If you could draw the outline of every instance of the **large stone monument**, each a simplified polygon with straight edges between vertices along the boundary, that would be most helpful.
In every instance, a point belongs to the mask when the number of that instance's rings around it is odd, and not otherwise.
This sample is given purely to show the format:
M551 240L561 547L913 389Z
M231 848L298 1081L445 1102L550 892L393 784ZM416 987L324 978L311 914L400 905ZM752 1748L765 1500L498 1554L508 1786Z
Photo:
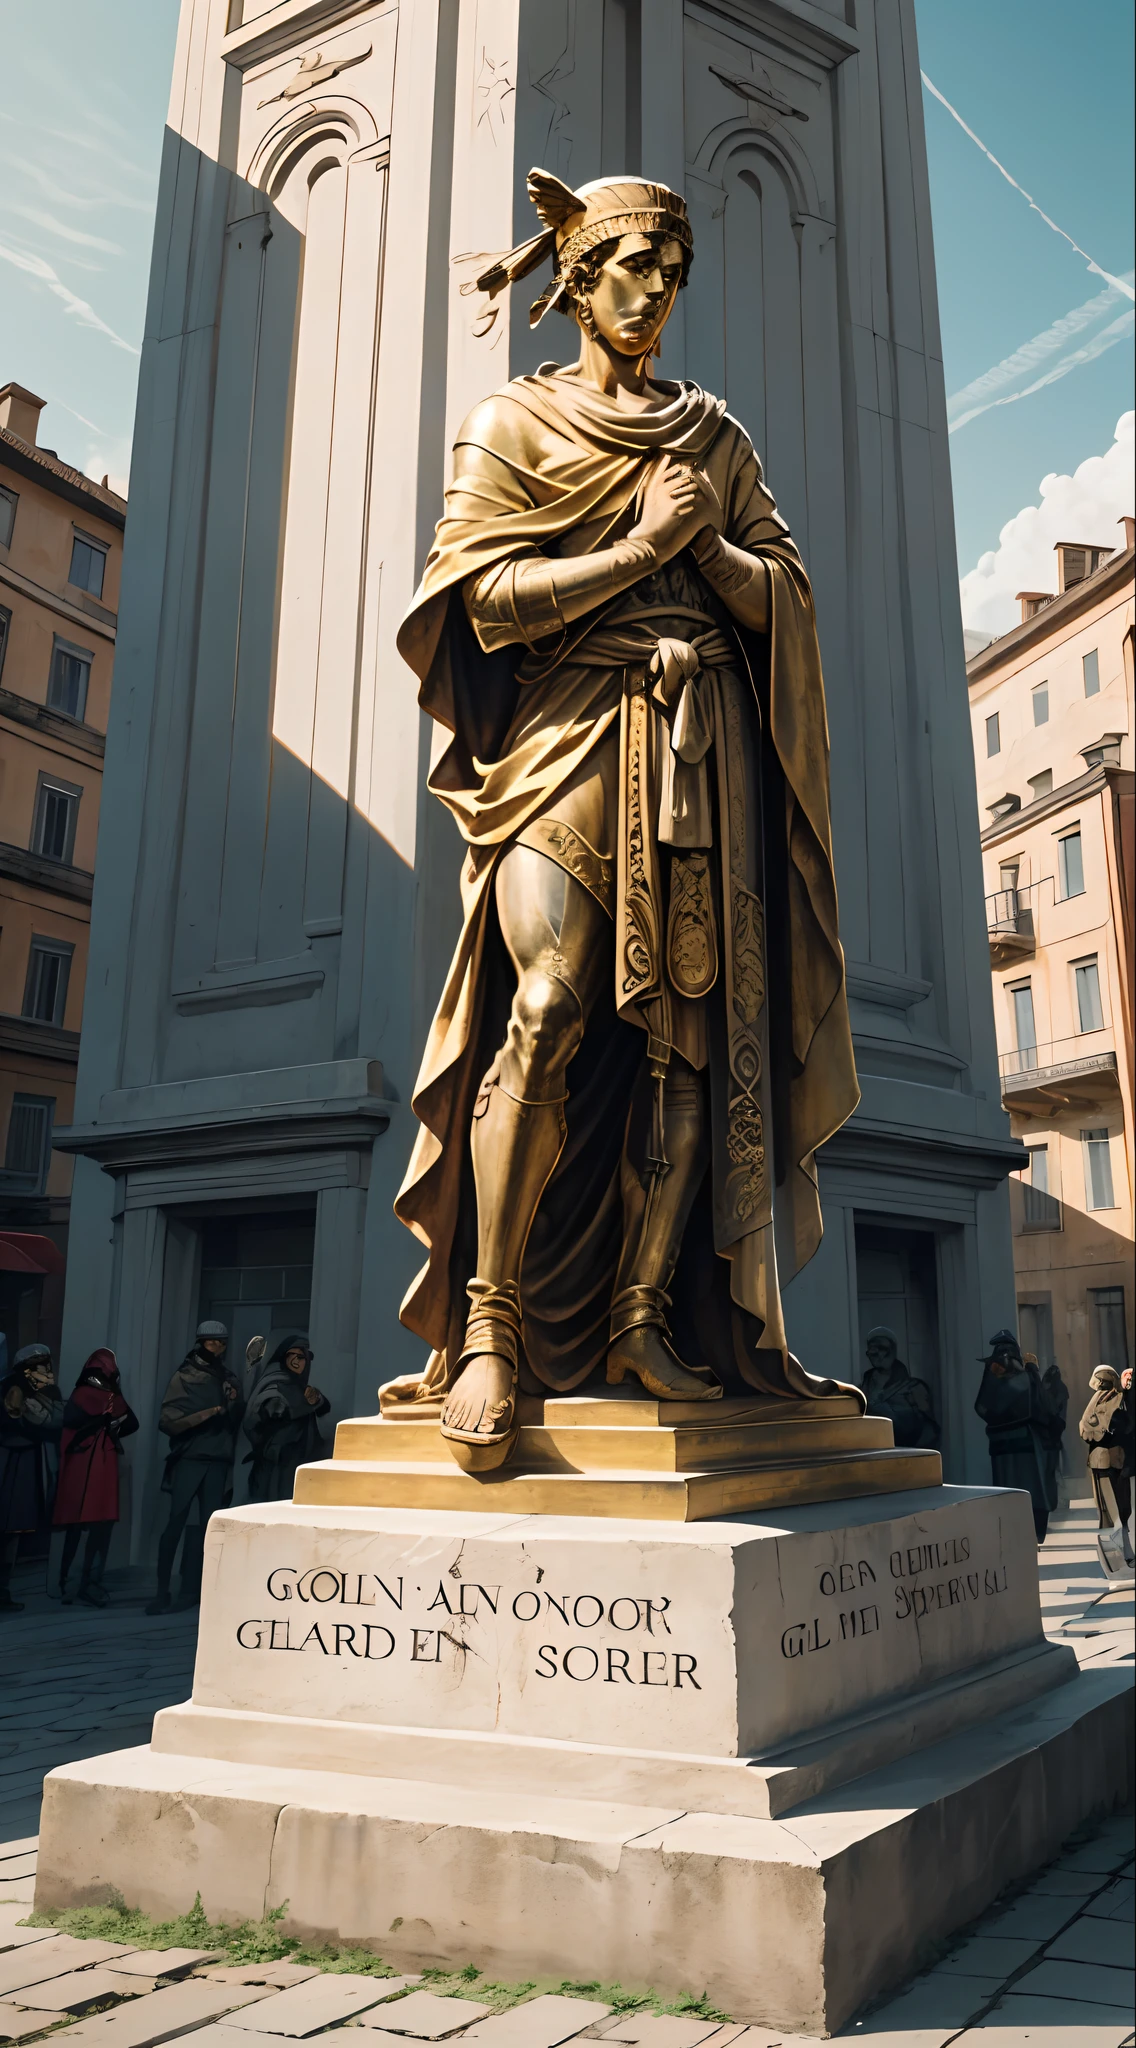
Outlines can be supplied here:
M49 1908L112 1896L164 1916L200 1897L211 1916L244 1917L280 1907L283 1927L309 1939L368 1943L399 1963L477 1963L506 1978L593 1975L673 1993L702 1989L729 2012L791 2029L830 2029L1125 1791L1125 1675L1078 1675L1073 1651L1043 1638L1030 1504L1019 1492L944 1485L936 1448L894 1444L892 1419L833 1373L822 1343L790 1349L780 1290L823 1243L815 1157L846 1125L858 1093L836 906L824 694L809 578L742 426L694 381L667 374L665 334L715 278L681 296L701 229L643 143L649 177L622 168L578 184L534 170L537 233L467 265L483 339L511 285L540 271L533 321L561 309L580 355L507 382L459 422L446 512L397 640L443 733L431 779L463 833L462 920L414 1095L421 1128L398 1204L429 1256L403 1302L403 1322L434 1348L417 1373L383 1371L387 1324L372 1331L380 1413L339 1423L333 1459L297 1471L294 1501L223 1511L209 1524L193 1699L158 1715L150 1745L55 1771L46 1783L36 1902ZM383 168L348 87L322 104L318 90L380 47L394 8L328 8L366 24L342 49L328 36L299 73L274 61L291 5L257 15L259 43L226 42L261 93L244 147L272 202L232 224L263 307L266 248L297 165L310 190L336 124L353 124L363 191ZM715 78L777 119L811 119L755 61ZM297 702L316 650L285 646L291 528L283 550L279 660ZM357 560L363 532L324 475L323 516ZM779 10L812 50L827 19L804 6ZM478 41L486 119L500 121L499 80ZM379 406L375 440L398 456L398 431ZM351 351L350 300L340 300L339 352ZM433 10L404 7L409 37Z

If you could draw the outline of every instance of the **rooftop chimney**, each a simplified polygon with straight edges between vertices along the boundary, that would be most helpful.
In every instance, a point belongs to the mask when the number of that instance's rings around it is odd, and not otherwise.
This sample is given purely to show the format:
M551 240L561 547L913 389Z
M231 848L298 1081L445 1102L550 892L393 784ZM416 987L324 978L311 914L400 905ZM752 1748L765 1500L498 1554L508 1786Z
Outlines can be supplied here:
M1136 518L1130 515L1125 515L1118 523L1124 527L1124 544L1125 550L1132 549L1136 544Z
M47 402L13 381L0 388L0 428L4 428L31 446L36 446L39 414Z
M1034 591L1019 591L1016 596L1021 606L1020 621L1024 622L1037 614L1042 608L1053 600L1053 593Z

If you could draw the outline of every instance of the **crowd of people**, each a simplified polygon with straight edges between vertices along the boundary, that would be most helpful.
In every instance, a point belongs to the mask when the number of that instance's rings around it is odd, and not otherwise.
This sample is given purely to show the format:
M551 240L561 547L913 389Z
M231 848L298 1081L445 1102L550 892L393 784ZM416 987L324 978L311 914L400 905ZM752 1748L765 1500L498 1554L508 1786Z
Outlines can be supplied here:
M157 1552L157 1591L146 1612L160 1614L199 1603L205 1529L211 1514L233 1499L235 1463L241 1435L247 1440L248 1498L258 1502L291 1498L297 1466L326 1457L329 1447L318 1425L331 1403L310 1381L313 1353L305 1335L288 1332L268 1357L263 1339L249 1346L247 1371L256 1374L246 1391L227 1363L228 1331L219 1321L199 1323L192 1347L169 1381L160 1411L159 1428L170 1442L161 1484L169 1505ZM22 1611L12 1592L12 1577L22 1541L41 1544L46 1535L62 1532L58 1577L50 1590L65 1604L108 1605L104 1575L111 1539L122 1509L120 1478L123 1439L138 1431L138 1420L124 1396L115 1352L103 1346L90 1354L67 1401L60 1392L49 1347L34 1343L18 1351L9 1367L0 1358L0 1613ZM181 1558L177 1600L171 1586L180 1544Z
M254 1339L246 1354L246 1388L228 1363L228 1330L218 1321L205 1320L166 1389L157 1424L169 1443L161 1484L169 1505L157 1552L157 1590L146 1611L156 1615L199 1603L205 1532L211 1514L232 1501L239 1438L247 1440L248 1498L255 1503L291 1498L297 1467L325 1458L330 1448L318 1425L331 1403L311 1382L313 1353L305 1335L289 1332L268 1352L264 1339ZM10 1587L21 1540L61 1531L58 1578L51 1589L64 1604L108 1605L104 1570L121 1503L122 1442L140 1426L123 1392L115 1352L103 1346L90 1353L66 1402L58 1386L49 1347L34 1343L19 1350L8 1368L0 1358L0 1613L21 1611ZM975 1408L986 1425L993 1483L1029 1493L1039 1547L1059 1502L1058 1478L1070 1396L1056 1364L1041 1373L1035 1355L1022 1352L1012 1331L1000 1330L992 1339ZM1131 1371L1099 1365L1090 1378L1090 1399L1078 1426L1099 1518L1101 1557L1108 1572L1125 1572L1134 1566L1130 1532L1135 1424ZM865 1389L872 1411L892 1415L897 1443L936 1443L939 1433L927 1386L898 1359L895 1333L882 1327L871 1332ZM178 1597L172 1583L180 1546Z

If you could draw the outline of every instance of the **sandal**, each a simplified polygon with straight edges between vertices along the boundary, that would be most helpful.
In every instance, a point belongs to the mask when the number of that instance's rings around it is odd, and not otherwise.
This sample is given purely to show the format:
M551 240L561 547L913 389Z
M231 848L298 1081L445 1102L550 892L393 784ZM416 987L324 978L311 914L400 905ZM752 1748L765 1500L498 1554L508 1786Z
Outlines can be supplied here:
M519 1291L513 1282L500 1286L474 1279L468 1286L471 1305L464 1346L458 1361L458 1370L473 1358L491 1356L503 1362L511 1372L511 1388L504 1402L483 1405L482 1420L489 1420L491 1428L461 1429L447 1423L444 1407L439 1432L463 1470L478 1475L495 1470L506 1462L514 1450L519 1432L516 1405L518 1350L521 1327Z

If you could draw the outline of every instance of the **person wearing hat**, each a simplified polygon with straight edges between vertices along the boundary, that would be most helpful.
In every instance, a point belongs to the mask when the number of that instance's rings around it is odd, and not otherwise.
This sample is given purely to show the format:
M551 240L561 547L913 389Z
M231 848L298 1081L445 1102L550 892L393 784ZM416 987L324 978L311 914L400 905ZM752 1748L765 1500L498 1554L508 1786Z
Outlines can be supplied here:
M244 1406L238 1382L225 1368L228 1334L225 1324L207 1319L198 1325L194 1345L170 1380L160 1410L159 1427L171 1440L161 1486L170 1496L168 1519L158 1544L156 1597L145 1610L152 1615L168 1612L174 1605L171 1593L172 1574L179 1543L183 1538L178 1608L189 1608L199 1603L205 1529L211 1514L231 1500L234 1454Z
M19 1349L0 1383L0 1612L21 1612L24 1604L11 1596L11 1580L22 1535L36 1534L50 1524L63 1412L62 1398L56 1384L51 1350L45 1345L36 1343Z
M975 1409L985 1423L994 1486L1025 1490L1030 1496L1038 1547L1045 1541L1051 1507L1047 1477L1045 1433L1047 1406L1036 1361L1030 1366L1024 1360L1016 1336L1004 1328L992 1337Z
M70 1576L84 1531L87 1537L77 1596L82 1603L103 1608L110 1600L102 1582L107 1554L120 1511L119 1464L122 1438L138 1431L138 1421L122 1394L118 1364L113 1350L101 1346L88 1357L64 1410L59 1482L54 1503L53 1526L64 1531L58 1595L65 1605L73 1601Z
M422 1127L395 1209L429 1252L400 1315L433 1349L426 1371L383 1388L384 1409L428 1403L457 1462L478 1472L504 1463L518 1440L517 1392L566 1393L598 1373L612 1388L632 1376L654 1399L706 1402L755 1390L811 1399L839 1389L806 1373L787 1347L779 1287L812 1257L822 1235L814 1156L858 1102L833 875L824 692L809 579L744 429L697 384L651 376L661 336L693 259L693 236L683 197L656 181L626 174L573 188L535 168L528 181L540 231L462 286L493 296L547 263L552 271L529 316L567 315L579 357L514 379L475 408L459 432L443 520L397 642L448 742L429 779L466 839L462 931L423 1058L413 1105Z

